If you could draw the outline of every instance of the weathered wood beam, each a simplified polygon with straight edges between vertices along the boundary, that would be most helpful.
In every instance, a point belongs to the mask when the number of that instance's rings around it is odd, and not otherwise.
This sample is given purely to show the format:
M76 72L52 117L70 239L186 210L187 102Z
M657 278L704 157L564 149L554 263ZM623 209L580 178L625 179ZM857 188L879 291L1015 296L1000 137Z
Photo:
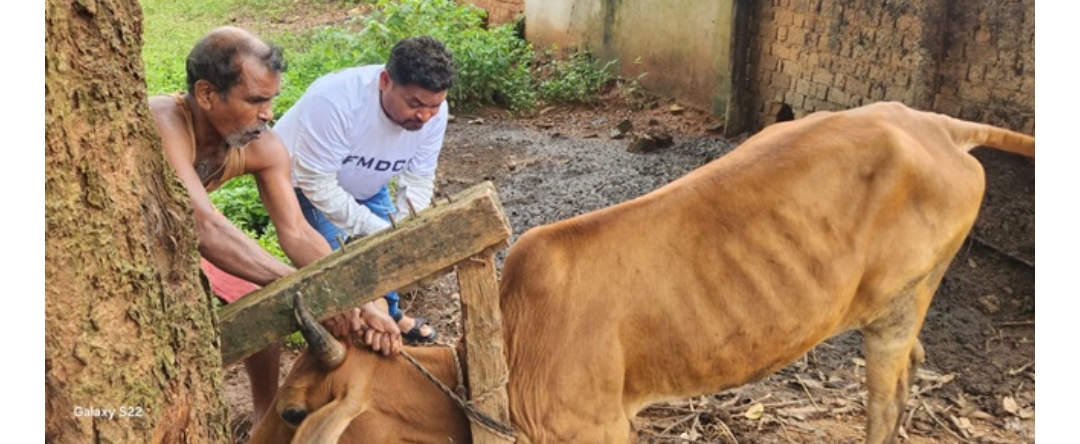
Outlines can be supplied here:
M501 326L502 322L494 260L494 252L490 250L457 264L457 274L461 299L463 326L463 337L470 398L478 410L505 424L509 424L509 408L506 388L508 369L504 352L505 348ZM506 440L473 421L471 427L474 444L505 444Z
M222 360L226 364L236 362L298 330L292 311L293 296L298 292L303 294L307 306L316 319L324 319L377 298L392 290L402 288L451 268L457 263L489 249L506 245L511 231L493 184L485 181L452 197L451 202L430 208L398 224L396 228L362 238L327 256L219 310Z

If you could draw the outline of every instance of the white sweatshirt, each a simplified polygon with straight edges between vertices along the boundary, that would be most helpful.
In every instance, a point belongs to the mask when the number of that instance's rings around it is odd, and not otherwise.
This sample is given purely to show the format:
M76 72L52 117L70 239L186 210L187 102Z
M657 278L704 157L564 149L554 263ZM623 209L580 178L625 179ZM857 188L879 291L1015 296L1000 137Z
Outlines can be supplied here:
M390 225L355 200L364 201L373 196L395 176L399 176L396 206L400 219L409 213L405 198L412 201L417 210L428 207L431 200L436 167L447 123L448 105L444 102L436 115L418 131L408 131L387 117L380 104L378 80L384 65L371 65L341 70L324 76L314 82L299 100L277 122L274 129L281 137L292 157L292 182L329 220L350 235L366 235L385 229Z

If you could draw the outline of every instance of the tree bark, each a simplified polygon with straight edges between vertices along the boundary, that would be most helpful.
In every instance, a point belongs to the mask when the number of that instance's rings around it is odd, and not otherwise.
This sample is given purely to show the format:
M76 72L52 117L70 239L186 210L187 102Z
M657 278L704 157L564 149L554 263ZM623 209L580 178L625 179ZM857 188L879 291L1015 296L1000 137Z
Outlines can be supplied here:
M163 157L161 142L149 114L141 55L142 12L135 0L46 0L45 103L46 321L45 354L46 442L66 443L113 442L228 442L230 437L225 406L221 399L222 375L218 338L211 301L198 275L196 241L186 195Z

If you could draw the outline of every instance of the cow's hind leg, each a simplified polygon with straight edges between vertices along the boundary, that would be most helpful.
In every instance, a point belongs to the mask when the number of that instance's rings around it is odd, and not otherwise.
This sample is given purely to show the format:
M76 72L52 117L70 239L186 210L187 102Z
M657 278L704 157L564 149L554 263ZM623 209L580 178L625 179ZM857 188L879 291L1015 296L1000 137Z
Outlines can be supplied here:
M867 409L867 444L886 444L894 442L917 369L924 359L925 355L923 348L917 337L926 313L943 273L944 265L905 293L895 297L882 317L863 328L869 399Z
M867 367L866 375L869 394L867 410L867 444L883 444L892 443L897 432L917 366L921 361L923 356L921 346L916 338L908 335L899 335L894 331L882 331L866 329L864 333L864 343Z

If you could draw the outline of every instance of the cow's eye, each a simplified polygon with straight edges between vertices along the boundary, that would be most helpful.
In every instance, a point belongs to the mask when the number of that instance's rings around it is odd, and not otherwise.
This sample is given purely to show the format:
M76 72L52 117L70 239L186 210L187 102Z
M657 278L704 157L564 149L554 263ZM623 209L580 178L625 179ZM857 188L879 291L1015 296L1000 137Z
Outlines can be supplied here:
M306 417L308 414L306 410L298 409L290 409L292 408L284 410L281 414L281 418L287 423L294 426L298 426Z

